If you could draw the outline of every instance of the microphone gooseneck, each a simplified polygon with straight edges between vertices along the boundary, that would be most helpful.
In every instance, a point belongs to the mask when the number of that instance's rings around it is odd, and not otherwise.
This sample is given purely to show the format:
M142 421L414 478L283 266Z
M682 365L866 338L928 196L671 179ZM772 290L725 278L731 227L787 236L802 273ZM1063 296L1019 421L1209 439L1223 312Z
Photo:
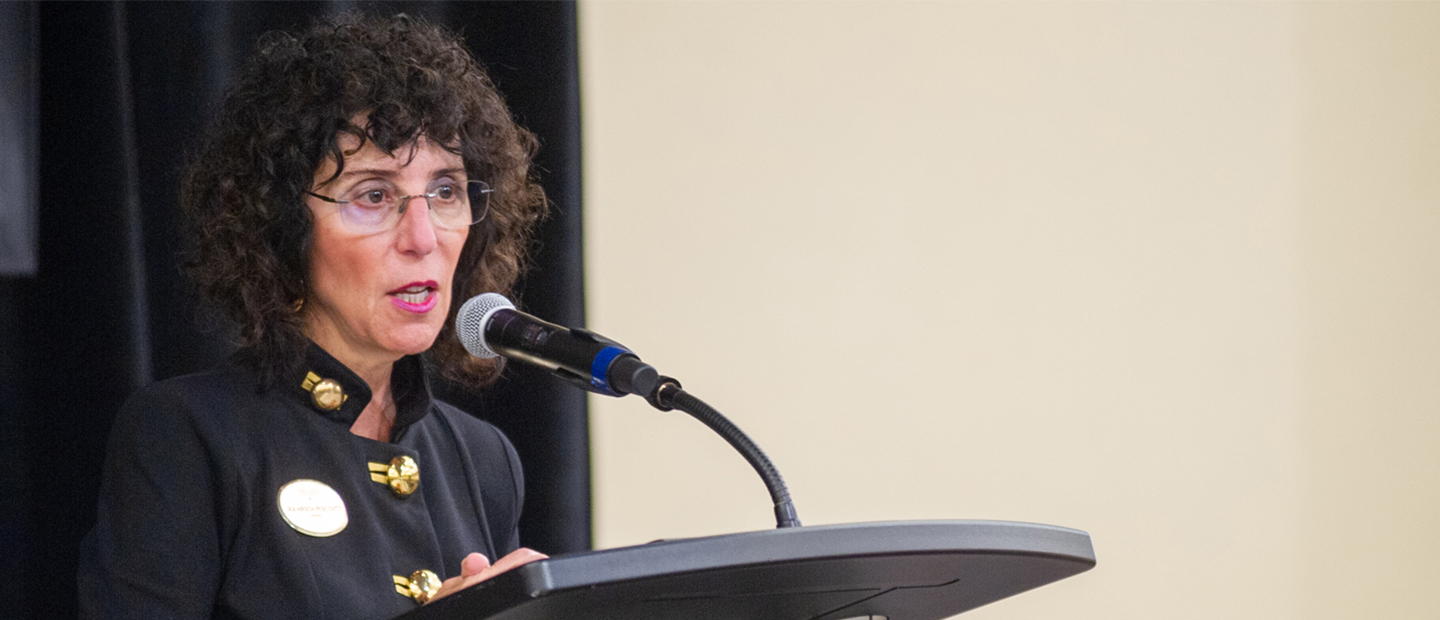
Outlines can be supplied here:
M485 293L469 299L457 313L456 332L466 350L477 357L488 358L503 356L549 369L554 375L589 391L612 396L639 394L660 411L681 410L694 417L716 432L741 454L763 480L771 497L778 528L799 526L800 522L783 479L771 461L745 433L712 407L682 389L676 380L663 376L622 345L586 330L565 328L518 311L508 299L496 293Z
M771 497L778 528L795 527L801 525L787 488L778 470L758 446L742 431L727 418L710 406L682 389L672 380L659 388L656 400L663 404L685 412L703 423L722 437L742 455L763 480ZM651 403L659 408L659 404Z

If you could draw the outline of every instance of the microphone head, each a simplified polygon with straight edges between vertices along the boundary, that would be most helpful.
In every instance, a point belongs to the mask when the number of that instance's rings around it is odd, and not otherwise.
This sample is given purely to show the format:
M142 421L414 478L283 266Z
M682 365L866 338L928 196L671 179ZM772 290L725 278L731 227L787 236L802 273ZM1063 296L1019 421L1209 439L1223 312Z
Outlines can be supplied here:
M512 302L502 295L492 292L488 292L473 297L465 302L456 315L456 333L465 348L471 355L486 359L497 357L499 354L490 348L485 341L484 329L493 313L499 310L515 308Z

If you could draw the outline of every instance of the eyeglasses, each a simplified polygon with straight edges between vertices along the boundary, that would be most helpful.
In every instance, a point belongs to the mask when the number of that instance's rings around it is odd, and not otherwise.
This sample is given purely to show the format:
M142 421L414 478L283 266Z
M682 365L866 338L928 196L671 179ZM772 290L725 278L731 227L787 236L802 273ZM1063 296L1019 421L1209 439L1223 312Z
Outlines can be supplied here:
M429 209L430 219L437 227L448 230L460 230L482 221L488 212L488 195L494 191L483 181L456 182L447 180L435 183L425 193L416 195L402 195L394 185L384 181L369 181L362 183L337 199L306 191L311 196L340 206L340 216L346 227L358 233L369 234L389 231L396 226L412 198L424 198Z

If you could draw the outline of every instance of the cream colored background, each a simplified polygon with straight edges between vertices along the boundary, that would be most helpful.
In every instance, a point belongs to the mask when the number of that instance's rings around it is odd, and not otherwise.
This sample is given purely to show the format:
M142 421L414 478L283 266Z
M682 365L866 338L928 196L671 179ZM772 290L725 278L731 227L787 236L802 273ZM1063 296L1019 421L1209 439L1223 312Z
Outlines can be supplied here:
M1432 618L1440 616L1440 75L1440 4L685 2L602 2L580 5L584 113L586 254L591 327L626 343L746 428L782 468L806 524L895 519L982 518L1050 523L1090 531L1100 562L1093 572L966 614L974 620L1024 618ZM592 404L597 542L603 547L772 526L763 486L738 456L693 419L651 411L642 401L597 399Z

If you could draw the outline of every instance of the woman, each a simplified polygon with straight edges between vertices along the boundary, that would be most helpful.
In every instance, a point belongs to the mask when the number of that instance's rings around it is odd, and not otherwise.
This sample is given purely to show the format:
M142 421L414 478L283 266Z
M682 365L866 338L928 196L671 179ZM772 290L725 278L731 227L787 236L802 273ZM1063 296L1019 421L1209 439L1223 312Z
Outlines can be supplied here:
M461 302L483 291L508 292L520 271L531 228L544 211L544 196L528 175L535 139L515 123L483 71L453 34L403 16L390 19L342 17L315 26L301 36L267 35L242 70L183 180L182 201L192 225L193 271L200 289L241 326L241 350L224 368L156 383L133 396L115 421L102 486L97 525L81 546L80 597L84 617L253 618L388 618L542 556L517 546L523 486L517 456L500 431L431 397L424 370L429 363L452 378L478 386L496 377L495 365L466 355L449 327Z

